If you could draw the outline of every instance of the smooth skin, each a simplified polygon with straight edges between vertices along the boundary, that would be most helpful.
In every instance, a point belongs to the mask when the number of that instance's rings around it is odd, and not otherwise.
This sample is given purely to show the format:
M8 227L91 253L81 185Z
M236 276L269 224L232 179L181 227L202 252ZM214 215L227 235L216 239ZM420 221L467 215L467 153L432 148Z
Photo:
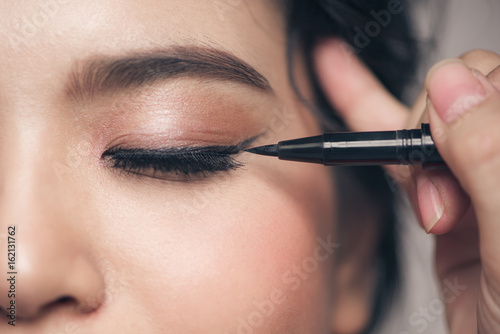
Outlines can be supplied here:
M100 157L108 147L118 144L134 148L151 148L179 146L230 145L261 134L255 145L271 144L281 140L320 134L320 127L309 110L299 102L290 87L287 74L285 26L281 10L268 1L231 1L229 7L217 8L214 1L184 0L152 1L122 0L1 1L0 11L0 307L8 309L10 285L4 277L7 267L7 227L16 224L16 315L16 328L7 324L8 318L2 312L0 332L21 334L172 333L288 333L357 333L369 319L373 281L371 269L364 266L373 257L371 247L358 247L356 255L341 268L334 268L336 248L357 245L337 238L334 181L331 170L322 166L281 161L244 153L234 157L246 166L189 183L162 180L130 174L105 165ZM123 57L133 53L164 49L178 44L222 49L244 60L268 79L274 94L265 93L235 82L184 77L133 90L97 95L90 99L73 99L67 96L71 73L95 57Z
M479 333L500 333L500 198L500 66L500 55L489 51L479 50L469 52L456 59L445 60L435 65L428 73L424 90L411 110L403 106L388 93L364 65L337 40L333 39L323 42L315 51L316 67L326 93L351 128L356 131L416 128L422 122L430 122L432 133L438 149L449 166L449 171L426 171L391 166L388 171L407 191L422 225L427 232L437 235L436 264L437 273L442 282L458 282L461 292L458 298L445 304L450 334Z

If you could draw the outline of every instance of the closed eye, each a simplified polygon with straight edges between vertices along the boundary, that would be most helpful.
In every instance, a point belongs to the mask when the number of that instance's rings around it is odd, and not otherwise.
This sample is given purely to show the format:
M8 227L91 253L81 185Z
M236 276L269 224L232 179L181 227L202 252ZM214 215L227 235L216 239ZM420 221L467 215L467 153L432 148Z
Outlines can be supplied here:
M114 168L120 169L128 173L173 181L192 181L204 179L218 172L225 172L236 169L244 165L232 157L248 147L257 137L254 137L232 146L179 147L174 147L153 149L139 148L121 148L118 146L109 149L102 154L102 159L106 161Z

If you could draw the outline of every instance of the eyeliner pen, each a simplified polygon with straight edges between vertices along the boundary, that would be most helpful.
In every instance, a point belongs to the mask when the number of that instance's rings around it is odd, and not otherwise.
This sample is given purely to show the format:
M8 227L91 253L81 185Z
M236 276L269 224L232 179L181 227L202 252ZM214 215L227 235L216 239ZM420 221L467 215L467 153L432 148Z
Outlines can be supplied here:
M425 169L447 167L436 148L431 135L429 124L422 123L420 129L374 132L350 132L326 133L322 135L291 140L281 141L277 144L255 147L245 151L257 154L277 157L282 160L306 162L340 166L361 166L394 164L415 165L421 165Z

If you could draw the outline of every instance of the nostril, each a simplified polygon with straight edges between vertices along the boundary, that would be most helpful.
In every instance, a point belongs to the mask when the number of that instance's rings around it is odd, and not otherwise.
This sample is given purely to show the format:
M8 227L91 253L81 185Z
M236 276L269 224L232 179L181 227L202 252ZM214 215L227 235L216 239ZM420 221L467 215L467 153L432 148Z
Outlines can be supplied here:
M16 319L19 321L29 321L34 319L44 314L45 313L50 312L51 309L55 308L69 304L73 303L77 304L75 298L68 296L62 296L56 300L43 306L40 310L40 312L35 312L38 314L25 314L17 315ZM0 315L8 315L7 311L4 307L0 306Z
M73 299L72 297L68 296L64 296L60 298L54 303L67 303L72 301Z
M106 291L103 277L97 264L82 253L79 245L75 243L75 248L68 252L64 248L52 247L54 241L50 238L37 238L34 233L33 241L42 242L40 250L36 247L29 247L23 252L25 265L29 269L23 272L23 285L18 296L16 293L16 316L18 320L24 320L25 323L38 321L42 319L59 319L67 316L72 317L86 316L82 314L92 312L100 306L101 300L101 291ZM0 291L0 305L5 308L3 292ZM66 247L66 235L61 236L61 243ZM56 257L59 261L55 267L50 260ZM0 313L0 318L5 318L4 311Z
M69 304L74 303L76 303L76 299L70 296L63 296L45 305L41 308L41 312L45 313L51 309L55 308Z

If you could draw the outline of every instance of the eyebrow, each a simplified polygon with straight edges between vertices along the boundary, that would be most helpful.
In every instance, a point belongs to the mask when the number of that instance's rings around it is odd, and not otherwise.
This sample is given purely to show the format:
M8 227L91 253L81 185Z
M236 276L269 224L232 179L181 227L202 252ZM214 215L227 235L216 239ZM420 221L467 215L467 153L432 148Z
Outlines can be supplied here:
M175 46L167 49L133 54L123 57L96 56L86 61L76 63L69 77L66 87L66 94L73 99L91 98L97 95L111 94L123 91L136 89L170 79L187 77L192 78L227 81L242 84L267 93L272 93L273 91L267 79L249 64L229 52L209 47L191 46Z

